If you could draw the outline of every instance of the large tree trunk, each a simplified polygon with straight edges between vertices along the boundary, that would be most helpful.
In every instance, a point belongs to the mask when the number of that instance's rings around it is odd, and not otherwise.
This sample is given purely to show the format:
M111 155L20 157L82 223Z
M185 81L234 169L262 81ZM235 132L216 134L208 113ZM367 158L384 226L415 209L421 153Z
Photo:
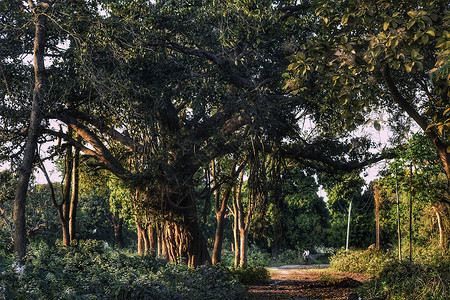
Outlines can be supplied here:
M185 206L186 210L176 215L171 216L170 221L166 221L166 243L169 260L177 263L184 262L193 267L201 265L207 262L211 263L211 258L207 249L207 243L199 225L196 213L192 202L190 206Z
M216 264L220 262L221 262L221 255L223 244L224 233L225 223L225 209L221 209L220 211L216 213L217 227L216 226L215 236L215 240L212 259L212 264Z
M37 16L35 26L34 57L34 76L35 82L33 92L33 99L27 138L25 146L23 161L19 171L19 176L14 203L14 226L15 230L14 237L14 252L17 260L22 264L26 249L26 225L25 212L27 191L37 147L37 143L40 132L40 126L42 118L41 110L42 102L42 91L44 86L45 74L44 60L45 42L45 29L46 16L42 14Z

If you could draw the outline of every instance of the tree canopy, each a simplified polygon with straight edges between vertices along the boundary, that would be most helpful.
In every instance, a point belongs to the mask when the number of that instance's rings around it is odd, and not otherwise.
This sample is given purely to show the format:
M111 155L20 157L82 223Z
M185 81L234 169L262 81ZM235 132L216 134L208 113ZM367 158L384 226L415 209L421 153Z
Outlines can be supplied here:
M369 120L372 108L392 112L389 116L397 127L403 127L404 111L422 128L433 143L448 177L448 42L448 6L447 2L401 1L397 6L388 1L329 1L298 4L294 1L97 1L6 1L0 5L0 93L1 133L0 158L16 165L24 155L24 175L32 163L62 155L72 146L83 153L82 161L93 169L106 169L117 177L130 190L137 217L157 216L169 241L167 253L171 258L181 257L193 266L210 260L205 239L199 224L198 201L204 195L195 189L213 160L234 159L241 168L230 173L224 172L218 179L231 185L242 171L249 177L248 200L267 199L268 154L294 160L306 167L333 172L356 170L390 156L388 152L371 154L372 142L366 138L353 137L351 133ZM50 141L53 145L45 157L35 148ZM34 66L28 61L31 54L34 58ZM21 208L25 203L16 201Z

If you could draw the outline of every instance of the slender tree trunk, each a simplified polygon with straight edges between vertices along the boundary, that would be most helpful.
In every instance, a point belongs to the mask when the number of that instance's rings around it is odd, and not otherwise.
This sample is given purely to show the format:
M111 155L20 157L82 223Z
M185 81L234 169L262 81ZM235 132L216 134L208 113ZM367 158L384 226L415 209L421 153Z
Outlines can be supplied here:
M413 211L412 213L413 207L413 163L411 158L410 171L410 190L409 209L409 257L410 263L412 260L412 256L413 248L412 244L413 236L412 225L413 227Z
M157 249L157 233L156 226L153 221L152 224L149 225L147 231L148 231L149 243L149 248L151 253L154 254L156 253Z
M248 266L248 228L245 228L244 224L241 224L239 232L240 232L240 260L239 265L242 269Z
M123 231L123 218L113 216L114 234L116 244L119 249L120 249L124 248Z
M225 224L225 209L219 211L216 214L217 225L215 235L215 240L212 259L212 264L216 264L220 262L221 262L221 252L223 245L223 240Z
M212 262L214 264L221 262L221 255L222 251L224 234L225 222L225 216L227 205L227 203L231 193L231 187L226 189L226 190L222 198L220 209L216 213L216 217L217 225L215 235L215 240L213 253Z
M243 180L244 170L241 170L239 177L238 183L234 189L235 191L233 201L233 213L234 219L233 224L234 246L234 258L235 256L234 267L236 268L239 266L241 258L241 248L240 233L241 221L243 217L242 207L241 202L241 192Z
M348 213L347 231L346 240L346 251L348 251L349 247L350 228L351 215L352 205L352 201L350 201Z
M142 225L140 219L139 221L137 215L136 218L136 225L138 241L138 253L142 255L145 254L145 242L144 238Z
M76 227L77 211L79 191L79 167L80 153L79 149L75 149L73 160L73 169L72 173L73 177L72 188L72 192L70 204L69 219L69 226L70 242L76 239Z
M398 250L399 260L402 260L402 256L401 237L402 239L401 231L401 227L400 220L401 222L400 213L400 204L398 190L398 186L397 167L395 170L396 190L396 197L397 217L397 230L398 246Z
M380 217L379 213L380 197L378 185L374 185L374 189L375 207L375 213L376 233L376 240L375 245L377 250L380 250Z
M34 52L33 56L34 60L34 76L35 82L33 92L33 99L27 138L25 146L23 161L19 170L19 177L16 190L14 204L14 226L15 230L14 237L14 251L16 259L19 263L23 263L23 259L26 251L26 225L25 212L27 191L37 147L37 143L40 132L40 126L42 118L41 108L42 104L42 97L45 78L44 56L45 48L45 34L46 28L45 26L46 18L44 14L37 15L35 26L35 31Z
M240 267L247 267L248 249L248 227L246 228L244 220L244 213L241 201L241 193L243 181L244 170L242 170L240 174L236 195L236 207L237 229L237 233L239 233L239 244L236 245L236 250L240 254L235 255L235 259L238 258ZM250 210L247 215L247 221L249 219ZM238 261L235 261L235 265L237 265Z
M433 205L433 209L436 215L438 228L439 232L439 248L446 250L447 248L447 238L445 233L445 229L444 227L442 218L439 206L443 206L443 204L438 203Z
M148 227L146 223L142 228L141 226L141 234L143 239L144 245L144 253L147 254L150 252L150 242L148 234Z
M158 233L157 240L158 238L158 247L157 256L160 258L167 260L169 260L168 251L167 247L165 227L164 222L160 222L158 225L157 229Z
M239 233L239 229L238 218L235 214L233 226L234 244L234 255L235 259L234 263L234 267L237 268L239 264L240 260L240 242L239 237L240 237Z
M66 154L65 163L65 172L63 192L62 208L63 214L63 218L61 221L62 225L63 237L63 246L70 246L70 222L69 220L70 216L71 194L72 178L73 162L72 147L68 146ZM68 134L69 135L73 134L69 127Z

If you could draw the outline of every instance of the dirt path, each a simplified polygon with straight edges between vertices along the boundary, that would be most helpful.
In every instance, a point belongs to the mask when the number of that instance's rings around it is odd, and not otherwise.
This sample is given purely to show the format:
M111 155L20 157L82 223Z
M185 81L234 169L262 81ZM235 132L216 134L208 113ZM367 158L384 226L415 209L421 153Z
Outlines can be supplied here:
M254 300L279 299L347 299L348 295L352 294L356 288L363 282L369 280L368 276L361 274L333 271L329 269L329 265L291 265L287 266L268 268L271 275L271 280L265 284L249 286L247 299Z

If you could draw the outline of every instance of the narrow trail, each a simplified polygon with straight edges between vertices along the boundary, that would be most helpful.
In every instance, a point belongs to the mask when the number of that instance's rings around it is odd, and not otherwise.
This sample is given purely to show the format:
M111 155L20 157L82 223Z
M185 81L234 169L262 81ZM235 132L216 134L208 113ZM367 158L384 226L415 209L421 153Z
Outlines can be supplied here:
M268 268L272 279L268 283L248 286L247 300L285 299L347 299L350 294L355 293L355 290L361 283L370 279L367 275L355 273L339 272L331 270L328 265L285 265L287 266L274 267Z

